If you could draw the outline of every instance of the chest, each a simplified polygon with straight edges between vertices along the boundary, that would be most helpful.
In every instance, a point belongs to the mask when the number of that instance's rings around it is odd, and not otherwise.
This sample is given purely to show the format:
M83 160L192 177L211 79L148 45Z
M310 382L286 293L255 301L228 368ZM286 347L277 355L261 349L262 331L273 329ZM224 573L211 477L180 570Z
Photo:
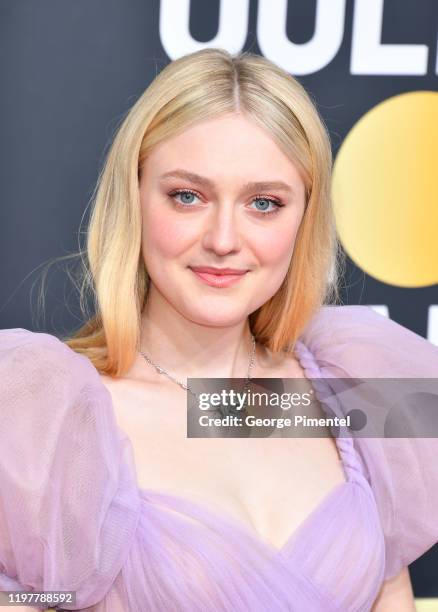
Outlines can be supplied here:
M130 439L134 456L139 488L161 490L207 504L216 510L252 528L263 540L281 548L288 538L335 487L345 481L344 471L335 442L331 437L313 438L186 438L186 393L178 387L157 387L100 377L110 393L118 426Z

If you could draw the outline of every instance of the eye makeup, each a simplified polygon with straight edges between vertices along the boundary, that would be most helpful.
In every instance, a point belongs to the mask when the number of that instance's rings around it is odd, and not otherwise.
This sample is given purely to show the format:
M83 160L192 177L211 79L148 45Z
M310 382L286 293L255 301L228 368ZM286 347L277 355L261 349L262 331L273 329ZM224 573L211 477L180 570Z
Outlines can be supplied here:
M251 209L263 216L267 216L278 213L280 209L285 205L276 197L259 194L255 196L251 199L251 203L258 201L265 201L274 206L273 210L266 211L253 208ZM192 208L193 202L188 202L184 204L176 199L177 196L192 195L195 197L202 199L200 195L197 191L190 189L175 189L168 193L168 196L173 200L176 207L185 209Z

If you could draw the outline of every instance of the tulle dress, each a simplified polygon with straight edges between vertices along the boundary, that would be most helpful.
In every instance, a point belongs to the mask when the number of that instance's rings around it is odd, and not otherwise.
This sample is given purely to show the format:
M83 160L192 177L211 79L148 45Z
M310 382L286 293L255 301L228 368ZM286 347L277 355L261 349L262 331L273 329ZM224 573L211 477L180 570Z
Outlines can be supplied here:
M183 497L138 487L131 443L117 425L110 395L90 361L67 347L53 335L17 328L0 331L0 590L76 590L76 603L58 609L100 612L179 612L370 611L384 580L394 576L438 541L438 438L372 438L335 437L346 476L307 517L280 550L260 540L250 528L231 517ZM308 380L344 377L438 378L438 348L414 333L365 306L324 306L310 321L294 348Z

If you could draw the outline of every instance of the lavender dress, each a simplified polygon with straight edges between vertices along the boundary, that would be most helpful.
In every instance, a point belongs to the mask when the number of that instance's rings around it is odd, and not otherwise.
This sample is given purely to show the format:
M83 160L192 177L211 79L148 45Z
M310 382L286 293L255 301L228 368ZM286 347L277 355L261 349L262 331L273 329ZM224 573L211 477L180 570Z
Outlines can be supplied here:
M345 481L334 487L279 550L261 540L251 528L209 506L154 489L138 490L131 443L117 425L110 395L88 358L75 353L54 336L19 328L0 331L0 590L76 590L76 605L63 605L62 609L89 610L95 612L164 612L369 611L384 581L396 574L438 541L438 438L335 438L343 462ZM344 377L438 378L438 348L409 330L363 306L324 306L313 318L296 344L296 353L308 379Z

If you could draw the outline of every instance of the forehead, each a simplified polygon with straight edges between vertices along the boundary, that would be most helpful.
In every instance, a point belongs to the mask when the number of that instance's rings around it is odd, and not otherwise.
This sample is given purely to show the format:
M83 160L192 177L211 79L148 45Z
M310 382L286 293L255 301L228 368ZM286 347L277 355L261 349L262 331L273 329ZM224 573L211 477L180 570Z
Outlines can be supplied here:
M197 123L166 139L154 147L145 162L144 168L148 174L162 173L183 166L189 171L208 177L214 181L232 177L248 180L281 180L297 185L301 180L297 167L293 162L282 150L268 131L262 128L250 119L240 114L231 114Z

